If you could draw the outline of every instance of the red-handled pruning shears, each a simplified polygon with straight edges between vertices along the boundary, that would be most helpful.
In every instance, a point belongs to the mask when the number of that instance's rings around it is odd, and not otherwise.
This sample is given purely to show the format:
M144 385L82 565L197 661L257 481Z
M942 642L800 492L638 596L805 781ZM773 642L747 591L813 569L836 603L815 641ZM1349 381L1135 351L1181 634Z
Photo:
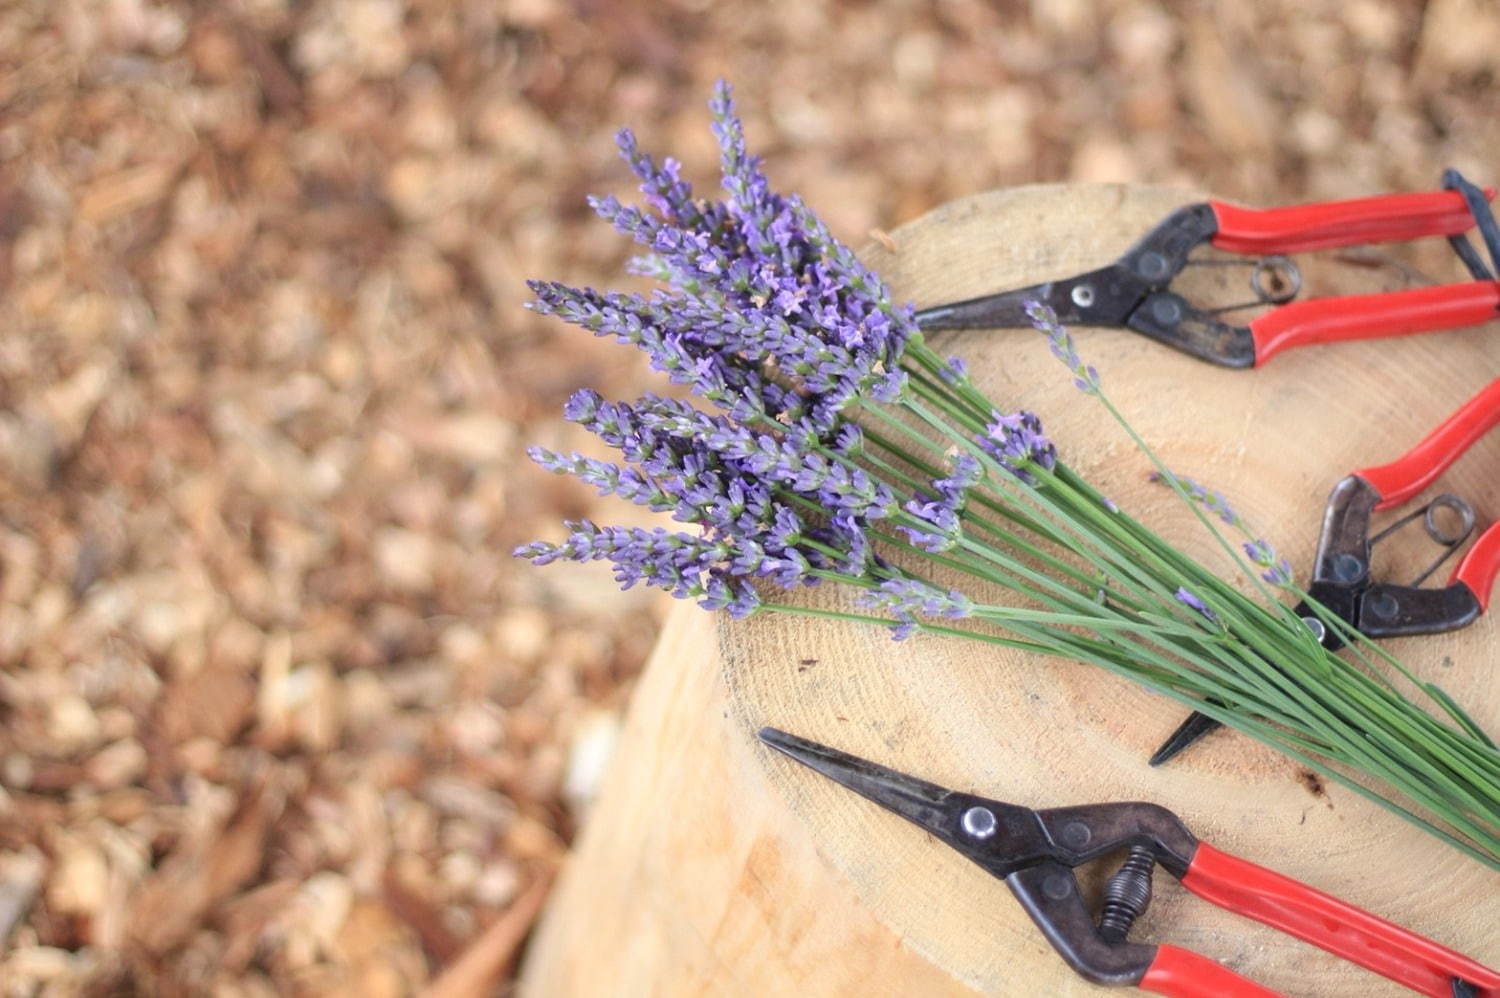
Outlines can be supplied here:
M1235 369L1257 366L1284 349L1311 344L1402 335L1478 324L1500 316L1500 284L1462 235L1478 222L1492 257L1500 256L1500 240L1487 204L1495 190L1480 190L1449 169L1442 191L1390 195L1260 210L1210 200L1177 209L1113 264L1077 276L917 311L916 322L925 330L1031 326L1024 306L1034 300L1050 306L1064 324L1126 327L1200 358ZM1474 281L1379 294L1290 302L1301 288L1301 272L1284 254L1365 243L1410 240L1426 236L1448 236ZM1168 287L1186 266L1227 261L1188 258L1203 243L1236 254L1258 257L1251 282L1259 303L1278 305L1245 325L1231 325L1217 316L1242 306L1201 310ZM1281 288L1267 287L1270 274L1281 276Z
M1500 523L1492 524L1461 559L1444 587L1424 587L1420 585L1473 534L1475 521L1472 507L1458 496L1443 494L1370 537L1371 514L1401 506L1423 491L1477 441L1500 423L1500 378L1484 388L1406 454L1389 463L1357 470L1336 484L1327 502L1308 595L1350 628L1372 638L1444 633L1468 626L1486 611L1500 570ZM1428 534L1446 551L1409 584L1373 580L1371 573L1371 550L1383 539L1418 517L1424 517ZM1160 766L1221 724L1196 711L1163 742L1149 761ZM1346 642L1338 628L1328 626L1308 602L1295 609L1327 649L1338 649ZM1445 509L1457 520L1446 527L1433 515Z
M1172 946L1128 942L1129 928L1150 902L1152 868L1159 863L1201 898L1297 937L1433 998L1500 998L1500 973L1448 948L1294 880L1218 850L1196 839L1172 812L1149 803L1116 803L1037 810L950 790L772 728L762 728L761 741L926 830L1005 883L1059 955L1079 974L1098 985L1129 985L1176 998L1276 998L1276 993L1199 954ZM1108 884L1099 922L1089 915L1073 869L1128 846L1130 855Z

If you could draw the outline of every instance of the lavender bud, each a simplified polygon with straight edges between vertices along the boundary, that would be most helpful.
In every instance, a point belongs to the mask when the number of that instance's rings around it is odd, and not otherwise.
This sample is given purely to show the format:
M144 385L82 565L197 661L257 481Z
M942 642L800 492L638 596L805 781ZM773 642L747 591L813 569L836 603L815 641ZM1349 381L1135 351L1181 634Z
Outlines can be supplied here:
M939 377L946 383L951 385L959 383L968 377L968 371L966 363L962 357L954 355L948 358L946 363L938 371Z
M956 590L945 591L914 579L894 578L883 581L879 587L861 594L857 602L862 606L886 610L898 617L910 617L918 614L949 619L961 619L972 615L975 607L968 598Z
M1244 523L1223 494L1208 488L1187 477L1171 473L1152 472L1149 480L1170 486L1175 483L1183 489L1191 500L1217 516L1227 525L1244 527Z
M1274 585L1283 587L1290 586L1294 580L1292 566L1288 560L1279 557L1269 543L1263 539L1243 543L1243 547L1248 559L1254 564L1266 570L1260 577L1265 581Z
M1053 308L1038 301L1027 301L1023 306L1034 327L1048 336L1051 352L1068 367L1074 376L1074 384L1080 390L1088 394L1097 394L1100 390L1100 379L1096 369L1084 363L1077 354L1072 336L1060 323Z
M1179 602L1198 613L1211 623L1218 624L1220 619L1200 598L1185 588L1179 587L1174 595Z
M1035 484L1035 477L1027 470L1035 465L1051 471L1056 462L1056 448L1043 433L1040 419L1033 413L1023 410L1008 414L993 412L985 434L974 438L980 447L999 464L1026 484Z

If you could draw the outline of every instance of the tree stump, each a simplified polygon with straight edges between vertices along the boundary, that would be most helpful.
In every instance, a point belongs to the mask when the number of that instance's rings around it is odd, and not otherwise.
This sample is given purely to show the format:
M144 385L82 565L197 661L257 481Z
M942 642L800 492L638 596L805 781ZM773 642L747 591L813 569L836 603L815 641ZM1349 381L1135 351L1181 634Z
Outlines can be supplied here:
M948 786L1038 807L1127 799L1151 800L1176 810L1200 838L1313 885L1492 964L1500 961L1500 876L1384 811L1239 733L1222 730L1161 770L1147 768L1146 757L1183 716L1180 706L1091 666L933 636L896 644L877 627L763 614L739 623L683 605L675 610L638 690L612 772L532 946L522 985L528 995L1081 995L1094 992L1051 951L1004 885L900 819L758 745L753 732L769 724ZM1171 468L1221 489L1306 577L1329 488L1352 469L1396 458L1500 371L1496 324L1470 330L1288 351L1254 372L1217 369L1125 331L1076 329L1079 353L1099 368L1106 390ZM901 299L931 304L1066 275L1110 261L1191 193L1150 187L1036 186L979 195L940 208L866 251ZM1150 467L1094 400L1078 394L1039 333L1008 330L934 334L936 348L966 357L975 380L1000 404L1037 410L1065 460L1132 514L1227 574L1230 565L1173 494L1146 479ZM1158 870L1156 900L1131 937L1187 946L1288 995L1366 996L1405 993L1382 978L1191 896ZM1500 729L1493 615L1457 634L1390 641L1386 646L1425 679L1437 681L1491 731ZM1350 294L1404 286L1409 271L1325 253L1308 268L1311 293ZM1499 514L1500 433L1482 442L1439 483L1474 502L1482 525ZM1244 291L1248 273L1207 266L1188 276L1189 287L1223 302ZM1414 570L1425 551L1407 539L1392 552L1399 570ZM825 586L802 598L832 606L848 597Z

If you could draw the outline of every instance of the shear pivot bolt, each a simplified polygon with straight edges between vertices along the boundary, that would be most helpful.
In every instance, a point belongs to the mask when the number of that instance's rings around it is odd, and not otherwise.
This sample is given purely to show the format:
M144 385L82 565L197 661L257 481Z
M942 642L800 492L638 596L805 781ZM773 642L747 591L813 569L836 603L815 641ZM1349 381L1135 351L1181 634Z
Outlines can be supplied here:
M961 824L964 831L973 838L983 840L992 837L997 830L998 824L996 817L993 812L983 806L973 806L964 812L961 819Z
M1095 294L1092 285L1082 283L1071 290L1070 297L1074 304L1080 308L1088 308L1094 304Z

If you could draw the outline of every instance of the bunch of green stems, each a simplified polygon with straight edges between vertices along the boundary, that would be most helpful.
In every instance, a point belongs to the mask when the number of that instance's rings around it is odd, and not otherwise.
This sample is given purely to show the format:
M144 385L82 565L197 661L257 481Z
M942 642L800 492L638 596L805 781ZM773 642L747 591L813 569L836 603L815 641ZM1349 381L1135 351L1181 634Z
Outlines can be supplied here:
M893 406L867 404L856 414L868 443L859 463L907 500L942 473L946 455L965 450L982 463L986 474L960 511L962 529L953 547L935 553L897 534L904 512L871 533L885 554L886 569L857 577L824 567L814 575L870 591L891 577L949 583L956 575L980 584L965 596L999 587L1021 604L971 601L962 621L918 620L915 629L1089 663L1123 675L1278 749L1318 773L1406 819L1493 868L1500 869L1500 751L1452 699L1315 602L1288 580L1269 585L1137 434L1096 381L1086 385L1250 581L1257 599L1225 581L1122 511L1064 464L1029 467L1030 484L1014 476L974 442L997 409L964 374L954 372L918 334L907 346L901 362L911 381L901 400ZM1279 590L1303 600L1349 644L1350 660L1325 649L1302 619L1276 597ZM764 605L779 611L890 625L885 617L783 601Z

